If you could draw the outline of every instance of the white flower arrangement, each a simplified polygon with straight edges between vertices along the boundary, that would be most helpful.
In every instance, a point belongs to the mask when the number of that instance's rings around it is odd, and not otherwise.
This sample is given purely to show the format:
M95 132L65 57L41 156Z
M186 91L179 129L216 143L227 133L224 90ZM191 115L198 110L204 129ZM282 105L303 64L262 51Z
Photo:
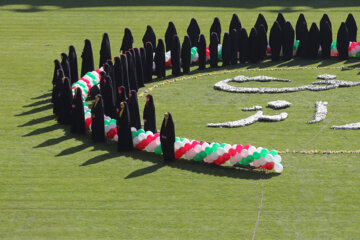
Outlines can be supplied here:
M339 125L337 126L338 125L331 126L331 129L342 129L355 130L360 129L360 122L356 122L358 123L352 123L343 125Z
M326 120L325 119L327 115L327 106L328 102L317 101L315 105L315 111L314 120L308 122L309 124L321 122L320 121Z
M253 106L249 108L242 108L242 111L258 111L263 109L263 107L261 106L255 105L257 106Z
M318 75L317 78L318 79L328 80L332 80L336 78L338 76L331 74L321 74L323 75Z
M287 101L283 100L278 100L276 101L272 101L267 103L267 105L268 107L276 110L278 109L282 109L287 108L291 106L291 103Z

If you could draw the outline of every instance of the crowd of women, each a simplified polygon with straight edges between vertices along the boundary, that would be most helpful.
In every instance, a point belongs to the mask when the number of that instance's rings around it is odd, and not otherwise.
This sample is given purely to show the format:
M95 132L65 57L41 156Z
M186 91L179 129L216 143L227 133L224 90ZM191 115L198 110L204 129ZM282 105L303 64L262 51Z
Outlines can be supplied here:
M142 127L138 103L137 92L146 83L152 81L153 75L163 79L166 75L165 53L170 51L172 72L173 76L189 73L191 64L191 48L196 47L198 55L198 65L200 70L205 68L208 59L211 68L217 68L220 60L223 66L240 63L251 62L255 63L266 59L268 45L270 45L272 60L290 60L293 56L293 48L295 36L300 43L296 56L304 58L317 58L321 47L321 58L329 58L332 39L332 26L328 15L324 14L320 22L320 29L313 22L309 31L304 15L300 14L294 30L290 22L285 19L283 15L279 13L268 34L268 25L263 15L259 14L256 22L249 35L236 14L232 17L229 28L229 32L225 32L222 40L221 59L219 59L219 48L221 32L221 24L219 19L215 18L210 29L209 59L206 58L207 43L205 37L201 32L197 21L193 18L188 26L186 35L181 46L177 31L173 22L169 22L165 35L165 42L161 39L156 40L156 36L151 26L148 26L142 39L143 47L139 48L133 48L133 37L130 29L126 28L120 50L120 56L114 57L112 62L109 34L104 33L101 45L99 67L101 69L99 86L93 87L89 93L96 98L91 110L92 120L91 127L93 140L97 142L105 141L104 115L117 120L118 151L128 151L133 149L131 127L138 129ZM55 60L55 68L52 82L53 86L52 100L54 113L57 117L59 123L71 125L71 133L85 134L84 99L82 89L76 88L72 93L72 86L79 78L76 52L74 46L69 46L69 54L61 53L61 61ZM340 59L347 59L349 42L356 42L357 28L355 20L350 13L345 22L341 23L337 36L337 47ZM162 148L166 161L174 160L174 147L175 135L174 124L170 113L166 113L162 125L160 135ZM154 101L152 96L148 93L143 115L143 126L145 131L157 132ZM82 53L81 76L95 70L92 47L90 40L86 39Z

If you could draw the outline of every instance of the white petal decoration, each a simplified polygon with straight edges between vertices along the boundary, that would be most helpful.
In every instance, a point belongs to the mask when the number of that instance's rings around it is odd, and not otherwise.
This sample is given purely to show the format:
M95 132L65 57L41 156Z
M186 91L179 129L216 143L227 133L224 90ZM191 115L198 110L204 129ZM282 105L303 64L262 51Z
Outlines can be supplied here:
M346 129L355 130L360 129L360 122L356 122L358 123L352 123L343 125L335 126L337 125L331 126L331 129Z
M242 108L242 111L257 111L262 110L263 107L261 106L255 105L257 106L253 106L249 108Z
M329 80L332 80L336 78L336 75L330 74L321 74L323 75L319 75L318 74L317 79Z
M315 105L315 111L314 120L307 122L310 124L319 122L325 120L325 119L327 115L327 106L328 102L317 101Z
M291 106L291 103L287 101L283 100L276 100L278 101L274 101L268 102L267 106L270 108L275 109L282 109L287 108Z

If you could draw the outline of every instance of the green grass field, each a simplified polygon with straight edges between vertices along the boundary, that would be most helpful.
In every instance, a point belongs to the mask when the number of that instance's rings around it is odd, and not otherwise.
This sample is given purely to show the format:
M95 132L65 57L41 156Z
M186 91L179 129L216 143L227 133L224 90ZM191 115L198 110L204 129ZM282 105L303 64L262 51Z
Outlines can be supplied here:
M151 24L158 38L163 38L169 20L173 21L182 40L191 18L195 17L208 41L210 26L215 15L221 20L223 32L227 31L232 14L237 12L243 25L249 30L256 20L258 13L263 13L270 27L280 10L294 26L300 12L304 13L308 23L319 22L323 13L327 12L332 22L334 38L341 22L352 12L356 20L360 20L360 7L357 1L322 0L316 1L188 1L140 0L117 3L113 1L47 1L1 0L0 5L0 94L0 239L358 239L360 234L359 154L306 155L289 153L283 154L284 172L280 175L255 173L224 167L213 167L181 159L168 166L163 165L161 157L151 153L137 151L124 155L117 153L115 145L93 144L89 137L71 135L68 128L58 124L53 116L50 101L53 60L60 57L60 52L68 52L68 46L73 43L80 59L84 39L89 38L92 42L96 66L98 63L101 37L104 32L109 33L113 55L118 54L125 26L131 28L135 41L135 46L139 46L147 24ZM155 100L159 129L164 111L173 113L177 136L200 140L248 144L286 151L317 150L321 151L340 150L359 150L359 131L330 130L330 126L360 121L360 87L344 88L320 92L301 92L275 95L237 94L215 91L212 86L220 80L241 74L247 76L264 75L292 79L291 83L265 83L266 86L299 86L316 81L316 76L323 73L336 74L340 80L360 81L359 70L343 71L332 67L345 66L359 67L359 61L352 59L347 61L327 60L306 61L298 59L286 62L239 65L228 70L251 71L223 74L220 68L217 74L195 78L200 73L194 68L191 74L193 78L162 86L151 91ZM242 112L241 108L256 105L266 106L267 102L280 99L291 102L292 106L285 110L290 118L278 123L256 123L248 127L233 129L214 129L206 127L206 123L232 121L247 117L254 113ZM315 101L329 101L326 121L311 125L306 123L314 118ZM330 67L331 69L309 70L257 71L253 70L277 67L297 67L311 66ZM276 114L281 112L265 108L265 114ZM260 83L246 83L246 86L260 86ZM140 104L142 110L145 101L142 97ZM157 83L150 83L147 88Z

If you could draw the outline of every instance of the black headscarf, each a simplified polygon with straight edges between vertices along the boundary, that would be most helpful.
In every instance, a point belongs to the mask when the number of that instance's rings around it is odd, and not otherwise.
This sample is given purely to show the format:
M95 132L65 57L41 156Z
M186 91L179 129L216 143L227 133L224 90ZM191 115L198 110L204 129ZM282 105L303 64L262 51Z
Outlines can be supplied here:
M146 83L147 81L146 74L147 74L146 70L147 72L146 68L147 70L146 59L146 52L144 47L142 47L139 49L142 66L143 76L143 82Z
M226 66L229 65L230 61L230 49L231 47L229 33L225 32L224 35L223 39L222 52L222 59L223 63L222 66Z
M161 127L160 136L161 146L163 153L164 158L164 162L167 163L172 162L175 158L174 150L175 136L175 129L173 120L171 114L167 112L166 114L168 117L166 120L165 116Z
M320 44L320 32L316 24L317 23L312 23L309 33L309 43L308 50L309 48L309 53L308 57L312 59L314 59L318 57L318 52Z
M71 132L74 133L84 134L85 132L85 126L84 107L83 102L82 93L81 89L79 87L75 88L75 94L72 102L71 115Z
M106 116L110 116L111 118L115 118L116 115L115 99L113 86L111 77L108 75L105 76L105 77L101 79L101 89L100 87L101 94L103 97L104 107L104 111Z
M289 60L291 59L293 55L293 51L294 37L295 33L293 28L290 22L288 21L287 21L284 26L284 28L282 32L283 34L283 59L285 60Z
M54 62L54 70L52 82L53 87L52 94L52 98L51 102L54 103L55 96L57 95L58 90L59 89L55 87L58 85L58 70L62 69L62 68L61 64L59 60L55 59Z
M282 13L278 13L278 15L276 21L279 23L281 30L283 29L286 22L286 21Z
M88 72L90 72L94 70L94 64L93 53L91 43L89 39L87 39L86 38L85 43L81 57L82 59L81 76L83 76Z
M71 78L72 84L78 81L78 70L77 57L75 49L73 45L69 46L69 56L68 54L70 68Z
M100 59L99 68L105 63L106 63L107 60L111 59L111 50L109 38L107 33L104 33L101 45L100 54Z
M265 17L260 13L258 16L257 20L255 24L255 28L259 31L260 24L261 26L262 24L265 29L265 33L266 32L268 31L268 27Z
M116 101L116 105L117 113L119 113L120 103L126 101L127 101L127 95L126 90L124 86L120 86L117 88Z
M159 38L157 47L155 51L154 61L155 63L155 69L154 74L159 78L164 78L166 74L165 63L165 49L164 44L162 39L160 39Z
M141 127L141 123L139 110L137 94L136 91L132 90L131 89L131 94L129 93L128 103L130 115L131 125L131 127L135 127L136 129L140 129Z
M123 80L123 68L122 63L120 57L118 57L118 56L114 58L114 69L113 67L114 73L114 79L113 81L115 82L116 88L124 85Z
M332 31L331 26L330 26L328 21L321 21L320 24L320 43L322 50L322 58L330 58L331 49L332 39Z
M117 133L118 137L117 150L120 152L125 151L129 151L133 150L133 144L131 131L130 116L128 105L126 102L121 102L122 108L121 106L116 118L117 122Z
M58 119L59 123L64 124L68 124L70 120L71 114L71 108L72 100L73 100L71 87L70 80L68 77L64 77L63 79L62 77L62 82L59 99L58 106L59 110L58 113Z
M320 25L321 27L321 23L324 22L328 22L328 24L331 30L332 28L331 22L329 16L325 13L324 13L320 21Z
M210 28L210 37L211 39L211 35L214 31L217 35L217 36L221 36L221 25L220 21L218 17L215 17L212 24Z
M180 58L180 43L179 39L177 35L175 35L174 34L173 39L171 54L172 71L172 75L174 76L178 76L181 75Z
M218 36L216 32L212 32L211 34L209 47L210 55L210 67L213 68L217 68L218 66L218 47L219 41Z
M176 27L175 27L174 23L170 21L168 24L168 27L165 33L165 37L166 51L171 51L172 43L172 39L174 35L177 35Z
M146 59L146 63L145 76L146 82L150 82L152 81L153 69L153 53L154 53L152 44L149 42L145 44Z
M261 24L260 26L256 27L258 35L259 49L258 47L259 52L259 56L260 60L264 60L266 58L267 48L268 43L267 40L267 36L265 27Z
M55 115L59 115L60 110L59 109L61 101L60 98L61 98L62 84L62 78L64 77L64 73L61 67L60 68L56 70L56 77L55 82L53 86L52 98L53 106L53 112ZM54 64L57 65L57 63Z
M61 60L62 58L61 65L65 75L65 77L68 77L70 81L71 84L71 74L70 65L67 54L65 53L61 53Z
M256 28L253 27L251 30L249 37L249 52L250 50L249 60L254 63L258 62L259 60L259 47L258 34Z
M105 140L105 135L104 116L104 106L102 97L99 93L95 98L95 102L93 105L91 110L92 118L91 128L92 132L92 137L93 141L98 142L104 142Z
M232 29L229 34L230 42L230 62L232 65L237 64L237 60L238 44L238 36L237 29Z
M230 33L232 29L237 29L235 30L240 31L242 27L241 23L237 14L234 13L231 20L229 27L229 33Z
M303 38L308 37L306 33L304 33L304 27L305 27L307 31L307 24L306 20L304 16L305 15L301 13L298 18L296 25L295 32L296 30L296 40L305 39ZM306 34L306 36L303 35Z
M198 46L198 49L197 49L199 56L199 70L205 69L206 67L206 43L205 36L202 34L200 34Z
M349 13L345 22L345 23L347 27L349 36L349 40L352 42L357 42L357 25L355 20L352 14L350 13Z
M339 28L337 35L337 49L339 53L339 59L342 60L348 59L348 49L350 40L348 30L346 24L343 22L342 22Z
M282 42L282 33L281 28L278 22L276 21L275 21L270 31L269 42L269 43L271 50L271 59L274 61L278 61L280 58L280 54Z
M123 53L120 57L122 65L123 75L123 86L125 87L126 91L127 94L130 90L129 75L128 71L128 67L127 56L124 54Z
M146 42L151 42L155 49L156 47L156 36L154 32L152 27L149 25L148 25L145 33L142 39L144 45L145 47Z
M150 131L155 134L157 131L156 124L156 120L155 107L152 95L148 94L147 96L146 94L147 101L146 101L143 113L144 126L144 130L146 131Z
M306 22L300 22L297 26L297 34L299 34L299 38L297 39L301 42L299 42L299 46L297 52L297 56L300 57L306 58L308 56L309 38L309 33L308 31Z
M128 69L129 79L130 89L133 90L138 91L138 87L136 71L136 64L135 57L133 53L133 51L128 51L126 52L128 63Z
M134 49L136 65L136 70L138 86L140 88L145 86L144 84L144 80L143 67L140 52L138 48L136 48Z
M124 36L122 42L122 44L120 50L121 51L124 53L130 49L131 49L133 45L133 40L134 42L133 37L131 31L129 28L125 28L124 32Z
M185 74L190 72L191 56L191 45L189 36L185 35L187 36L184 36L184 40L182 44L181 51L181 59L183 71L184 75Z
M248 61L249 51L249 40L247 32L245 28L242 28L240 32L239 39L239 41L240 63L245 63Z
M187 29L187 33L190 39L192 45L191 46L191 47L198 46L198 42L200 33L200 29L198 24L195 18L192 18L190 23Z

